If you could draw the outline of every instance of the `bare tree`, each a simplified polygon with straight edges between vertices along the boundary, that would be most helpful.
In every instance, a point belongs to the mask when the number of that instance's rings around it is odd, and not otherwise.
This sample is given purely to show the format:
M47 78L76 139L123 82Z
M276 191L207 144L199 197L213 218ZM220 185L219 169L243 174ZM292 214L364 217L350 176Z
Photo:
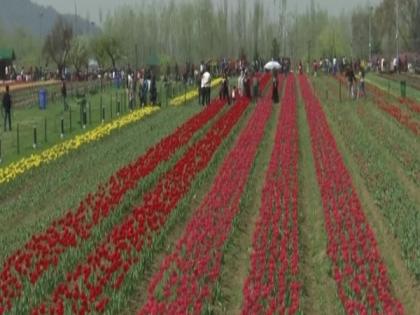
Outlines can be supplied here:
M49 58L56 64L60 77L62 76L67 62L71 46L71 42L73 37L73 33L71 25L65 21L62 17L59 17L56 22L53 28L46 38L43 50L44 54Z
M88 67L89 53L89 51L87 43L83 38L77 37L72 40L71 44L71 48L69 54L69 60L74 67L76 71L77 74L79 75L83 67Z

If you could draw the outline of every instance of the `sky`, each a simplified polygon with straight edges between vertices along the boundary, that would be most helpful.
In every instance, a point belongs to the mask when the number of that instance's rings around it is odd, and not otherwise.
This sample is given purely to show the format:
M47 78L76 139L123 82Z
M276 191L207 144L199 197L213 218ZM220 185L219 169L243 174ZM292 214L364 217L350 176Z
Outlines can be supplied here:
M132 5L138 3L138 0L30 0L33 2L43 5L50 5L61 13L69 13L73 14L75 11L75 2L78 13L81 17L88 17L94 22L99 23L99 10L101 9L105 18L107 12L112 12L117 7L125 4ZM344 10L350 10L358 5L365 5L369 2L376 5L381 0L314 0L321 8L328 9L329 12L336 15ZM289 6L293 11L296 7L303 12L308 7L310 0L289 0L288 3ZM273 3L273 0L261 0L267 4ZM254 0L248 0L252 4ZM163 0L154 0L158 2Z

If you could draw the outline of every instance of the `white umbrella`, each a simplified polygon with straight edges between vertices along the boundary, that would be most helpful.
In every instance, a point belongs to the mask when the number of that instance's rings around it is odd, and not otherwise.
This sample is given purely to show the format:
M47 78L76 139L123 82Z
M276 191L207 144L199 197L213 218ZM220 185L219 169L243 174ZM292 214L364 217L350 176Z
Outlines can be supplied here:
M271 61L269 62L263 67L267 70L281 69L281 65L277 62L275 61Z

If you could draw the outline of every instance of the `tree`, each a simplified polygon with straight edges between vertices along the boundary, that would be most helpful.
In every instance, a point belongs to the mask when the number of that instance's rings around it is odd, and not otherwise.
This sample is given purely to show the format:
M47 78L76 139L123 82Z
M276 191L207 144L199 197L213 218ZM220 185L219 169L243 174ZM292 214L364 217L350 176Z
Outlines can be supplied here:
M103 66L106 62L105 60L109 58L111 62L112 67L115 68L117 61L122 57L121 51L120 44L117 38L111 35L103 34L94 40L93 45L93 50L96 57Z
M412 43L411 48L415 51L419 51L420 49L420 32L419 34L420 26L420 0L417 0L417 2L413 11L412 21L410 29L411 41Z
M370 11L369 13L369 8L358 8L353 12L351 20L352 28L352 39L353 51L356 57L365 58L369 57L369 17Z
M277 38L274 38L272 41L272 57L274 60L278 60L280 53L280 48Z
M62 76L69 54L71 46L71 42L73 37L73 33L72 28L62 17L59 17L50 33L48 34L44 45L43 52L56 64L60 77Z
M259 53L258 49L259 45L258 46L259 41L260 27L261 26L263 9L261 4L259 0L256 0L254 6L253 28L254 36L254 60L255 60L259 59Z
M80 37L77 37L72 40L71 44L71 48L69 54L69 60L74 67L76 71L77 74L80 74L82 68L84 67L88 67L89 53L88 45L87 44L86 40Z
M380 35L381 46L382 46L384 52L389 55L394 55L396 50L396 37L397 31L396 24L397 26L396 15L396 0L383 0L377 8L376 7L374 18L374 24ZM410 28L413 22L412 19L416 7L415 0L399 0L399 17L398 30L401 49L409 49L412 38L410 38ZM417 28L415 32L419 32Z

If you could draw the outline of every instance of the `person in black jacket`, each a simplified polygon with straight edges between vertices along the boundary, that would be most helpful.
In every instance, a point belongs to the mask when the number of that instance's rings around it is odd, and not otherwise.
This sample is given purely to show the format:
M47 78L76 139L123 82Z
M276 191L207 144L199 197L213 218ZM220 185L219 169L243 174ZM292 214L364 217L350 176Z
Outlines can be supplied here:
M4 116L4 131L6 131L7 127L6 129L7 120L9 124L9 131L13 130L12 129L11 124L11 111L12 103L11 96L9 92L9 86L6 86L6 91L4 95L3 94L3 99L2 104L3 102Z
M273 78L272 87L273 85L272 100L274 104L280 103L278 102L280 101L279 99L278 82L277 77L277 73L274 72L273 74Z
M154 74L152 77L150 89L150 100L152 104L153 105L157 105L157 96L158 98L157 91L157 87L156 78Z

